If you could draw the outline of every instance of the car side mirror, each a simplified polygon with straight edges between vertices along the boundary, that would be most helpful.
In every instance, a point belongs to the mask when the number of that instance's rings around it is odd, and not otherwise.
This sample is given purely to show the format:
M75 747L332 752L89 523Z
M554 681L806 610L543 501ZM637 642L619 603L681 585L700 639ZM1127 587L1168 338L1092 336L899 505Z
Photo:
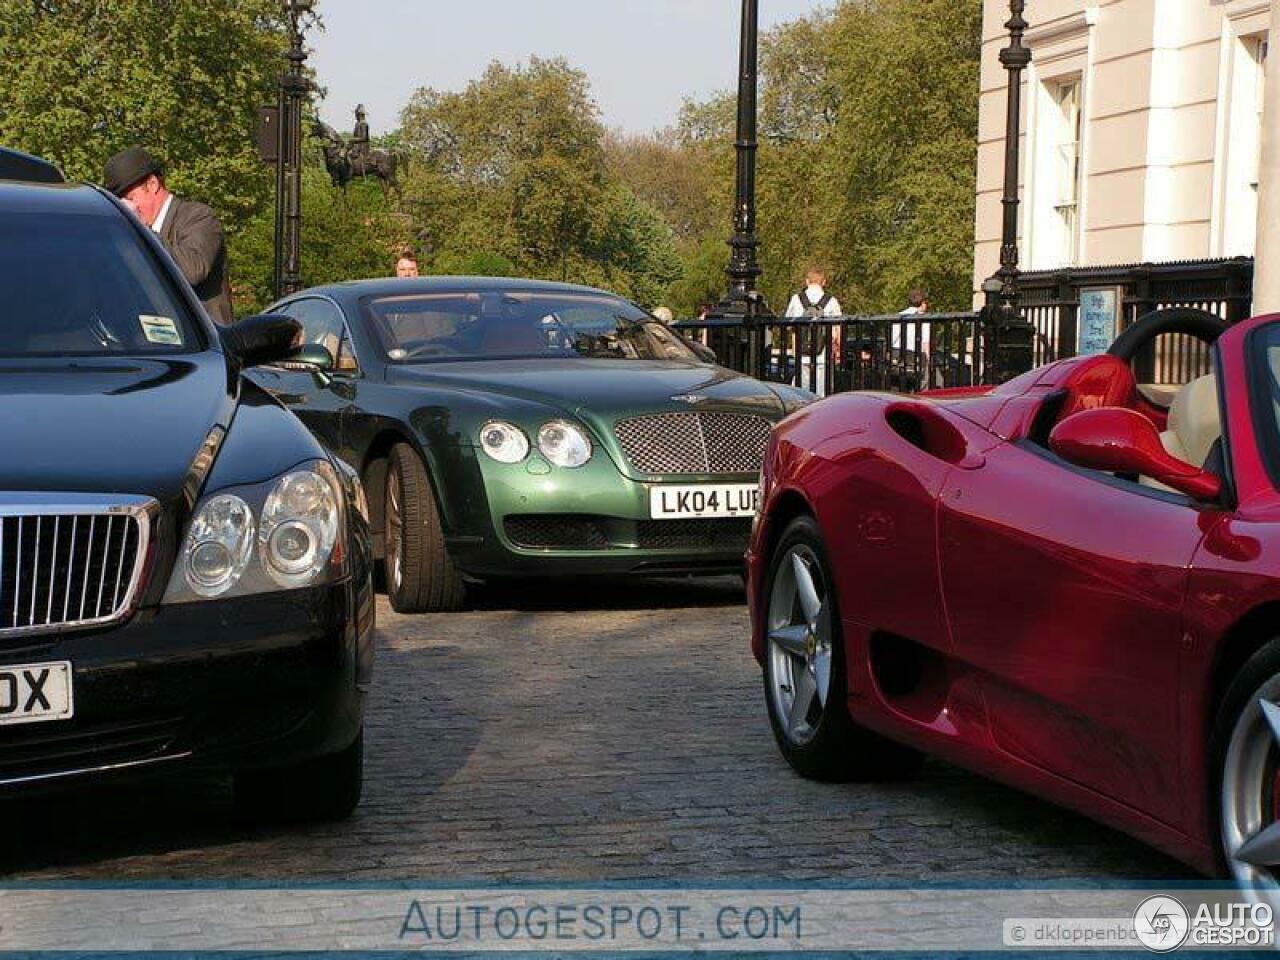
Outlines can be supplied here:
M335 365L335 361L328 348L320 344L308 343L294 350L286 360L291 363L307 366L323 372L331 371Z
M242 368L247 368L277 363L291 358L295 352L295 345L302 329L297 321L287 316L269 314L246 317L232 325L220 329L221 340L227 353L238 361Z
M1099 408L1074 414L1058 424L1051 433L1049 443L1054 452L1073 465L1107 472L1145 476L1200 501L1216 501L1221 495L1222 481L1217 475L1180 460L1167 452L1153 423L1139 412L1123 408Z

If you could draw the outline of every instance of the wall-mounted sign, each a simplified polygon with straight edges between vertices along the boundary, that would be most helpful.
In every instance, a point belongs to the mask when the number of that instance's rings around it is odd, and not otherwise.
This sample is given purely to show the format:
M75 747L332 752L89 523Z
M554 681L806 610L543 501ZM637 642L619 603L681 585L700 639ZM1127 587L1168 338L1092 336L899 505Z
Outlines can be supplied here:
M1119 329L1122 305L1122 287L1081 289L1078 328L1077 355L1086 356L1106 353L1116 339Z

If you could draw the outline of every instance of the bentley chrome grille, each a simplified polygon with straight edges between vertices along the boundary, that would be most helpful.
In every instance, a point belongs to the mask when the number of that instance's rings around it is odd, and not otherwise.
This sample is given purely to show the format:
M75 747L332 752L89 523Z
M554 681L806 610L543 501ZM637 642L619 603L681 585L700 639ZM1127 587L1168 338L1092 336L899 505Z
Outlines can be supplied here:
M757 473L761 468L772 424L762 417L741 414L706 412L674 412L626 419L615 423L615 432L632 467L645 474L664 475L695 474L734 474Z
M151 501L144 498L0 493L0 639L105 625L121 620L131 611L143 577L151 533Z

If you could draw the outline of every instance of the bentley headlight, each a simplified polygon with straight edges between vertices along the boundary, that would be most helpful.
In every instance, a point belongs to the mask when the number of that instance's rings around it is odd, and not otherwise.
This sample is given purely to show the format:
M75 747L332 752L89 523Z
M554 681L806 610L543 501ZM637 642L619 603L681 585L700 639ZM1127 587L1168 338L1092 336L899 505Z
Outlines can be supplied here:
M275 582L286 588L306 586L328 565L339 532L338 479L328 464L320 463L313 468L293 472L283 477L268 496L263 511L258 540L263 567Z
M530 447L528 438L519 427L504 421L490 421L481 428L479 437L481 446L487 455L500 463L513 464L523 461L528 455Z
M347 570L343 534L347 520L348 501L338 473L326 459L299 465L283 475L261 484L223 489L211 495L197 505L162 602L169 604L269 593L336 582Z
M234 495L218 495L207 501L193 518L186 541L183 566L187 583L197 595L208 598L220 596L232 588L243 574L251 558L255 526L253 511L244 500Z
M538 449L549 462L559 467L570 468L581 467L591 459L593 449L590 439L582 429L568 421L556 420L544 424L540 429L538 435Z

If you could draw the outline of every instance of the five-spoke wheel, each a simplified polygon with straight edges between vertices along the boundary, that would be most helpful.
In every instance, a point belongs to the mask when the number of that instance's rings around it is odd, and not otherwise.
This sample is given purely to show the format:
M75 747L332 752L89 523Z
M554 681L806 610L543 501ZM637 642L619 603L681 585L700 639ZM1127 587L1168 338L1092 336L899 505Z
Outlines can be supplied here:
M832 668L832 635L829 606L825 602L827 589L819 562L813 550L807 544L798 543L787 551L780 563L770 596L768 628L771 686L774 708L779 716L785 718L785 734L796 745L808 743L817 732L830 695Z
M772 553L766 585L766 647L764 659L764 684L769 717L778 746L790 765L801 775L822 781L897 777L917 767L920 755L857 726L849 716L847 702L846 652L841 634L837 594L820 528L810 516L793 519L778 539Z

